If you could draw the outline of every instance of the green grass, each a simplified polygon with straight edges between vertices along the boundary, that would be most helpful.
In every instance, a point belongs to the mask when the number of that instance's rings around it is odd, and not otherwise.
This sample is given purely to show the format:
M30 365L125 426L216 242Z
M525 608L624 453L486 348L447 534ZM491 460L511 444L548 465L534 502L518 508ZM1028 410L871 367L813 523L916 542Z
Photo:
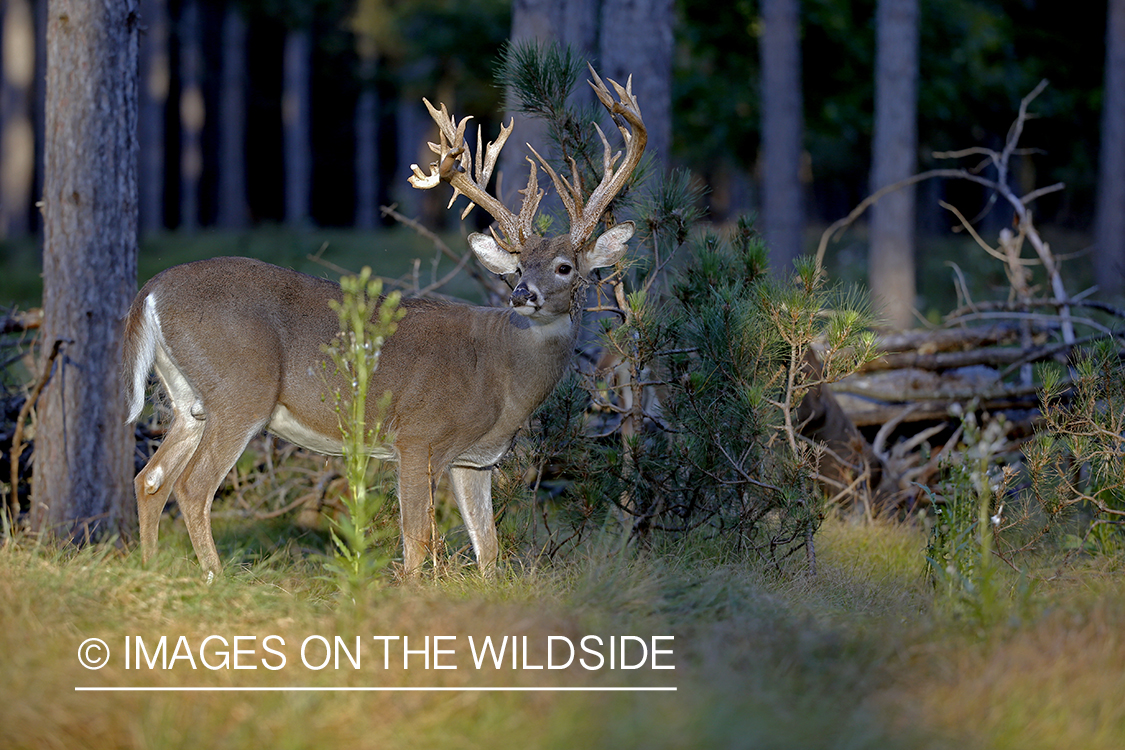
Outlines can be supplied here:
M1122 561L1102 561L1043 585L1034 608L981 631L950 615L922 578L924 537L909 527L828 522L819 537L821 572L817 578L763 570L748 562L690 546L643 555L613 555L599 543L554 566L512 569L490 583L463 569L417 585L385 586L353 601L339 597L315 554L324 540L279 523L242 525L243 536L258 540L235 555L225 577L205 587L182 528L166 522L159 556L146 571L135 553L104 544L77 552L36 545L28 538L0 552L0 746L13 748L286 747L335 746L396 748L483 744L495 747L818 748L1120 748L1125 742L1125 639L1125 585L1118 572ZM674 671L474 669L466 637L526 636L535 645L554 635L576 640L585 635L673 635ZM193 670L182 661L172 671L124 670L119 651L126 635L198 642L208 635L282 636L289 661L283 670ZM406 635L416 644L426 635L455 635L457 670L424 670L417 656L406 671L396 656L389 671L366 645L361 669L310 671L299 664L298 643L309 636ZM78 693L74 686L293 686L677 686L676 693L445 692L355 693ZM86 637L102 637L118 655L101 671L86 671L77 662L77 647ZM232 544L240 525L230 521L220 535Z

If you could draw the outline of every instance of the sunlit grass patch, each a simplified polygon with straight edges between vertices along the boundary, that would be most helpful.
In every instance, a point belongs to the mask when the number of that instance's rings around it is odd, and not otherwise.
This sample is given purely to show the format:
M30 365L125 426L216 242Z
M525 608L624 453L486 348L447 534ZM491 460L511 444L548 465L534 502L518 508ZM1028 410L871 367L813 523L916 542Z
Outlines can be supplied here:
M1078 597L1057 602L1033 622L993 631L985 640L949 638L943 642L917 648L927 657L910 660L916 679L903 682L898 693L886 697L894 704L907 706L935 726L989 748L1121 748L1125 742L1125 638L1125 586L1119 580L1096 599Z
M450 568L419 584L381 585L345 597L323 573L319 557L328 547L293 540L308 532L278 520L263 524L255 541L250 522L227 520L225 534L252 540L213 585L206 586L182 528L167 523L158 557L145 570L138 556L106 543L76 552L24 540L0 553L0 745L6 747L412 747L470 743L501 747L1001 748L1120 747L1124 738L1125 589L1114 561L1103 559L1039 588L1034 613L980 629L944 612L922 574L922 532L904 526L828 521L817 539L821 573L815 578L728 555L701 554L687 546L644 553L606 540L549 565L506 564L491 581L471 567ZM534 646L527 664L541 664L548 636L577 640L586 635L671 635L675 670L512 669L510 659L474 668L466 640L508 637ZM98 637L120 651L126 635L144 637L149 657L160 634L197 644L208 635L255 636L250 670L196 668L126 670L118 660L98 672L80 668L75 652L83 638ZM676 686L676 693L75 693L74 686L295 686ZM419 654L403 669L401 651L392 651L388 670L373 635L408 636L416 649L426 636L451 635L458 670L423 670ZM299 664L298 645L313 634L352 645L357 634L365 641L363 666L312 670ZM284 639L288 664L276 672L262 666L261 638L271 634Z

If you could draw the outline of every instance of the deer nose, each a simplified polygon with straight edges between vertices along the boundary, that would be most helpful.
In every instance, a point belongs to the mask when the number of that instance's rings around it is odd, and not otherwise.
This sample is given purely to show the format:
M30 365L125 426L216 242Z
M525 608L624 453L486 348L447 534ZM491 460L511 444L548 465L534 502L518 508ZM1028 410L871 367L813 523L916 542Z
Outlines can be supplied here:
M512 292L510 298L510 305L513 307L520 307L528 305L535 306L538 300L537 294L533 291L524 282L520 282Z

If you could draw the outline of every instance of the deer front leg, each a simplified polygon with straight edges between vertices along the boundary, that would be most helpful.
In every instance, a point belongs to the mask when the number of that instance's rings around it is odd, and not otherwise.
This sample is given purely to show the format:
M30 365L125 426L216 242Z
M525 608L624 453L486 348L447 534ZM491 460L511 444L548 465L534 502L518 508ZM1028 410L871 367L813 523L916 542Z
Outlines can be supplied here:
M430 458L427 451L404 451L400 448L398 483L398 493L404 557L403 567L406 574L412 577L418 574L431 545L431 531L430 508L434 479L431 471Z
M462 467L451 467L449 473L453 492L464 523L470 537L478 564L484 573L493 572L498 553L497 536L491 498L491 470Z

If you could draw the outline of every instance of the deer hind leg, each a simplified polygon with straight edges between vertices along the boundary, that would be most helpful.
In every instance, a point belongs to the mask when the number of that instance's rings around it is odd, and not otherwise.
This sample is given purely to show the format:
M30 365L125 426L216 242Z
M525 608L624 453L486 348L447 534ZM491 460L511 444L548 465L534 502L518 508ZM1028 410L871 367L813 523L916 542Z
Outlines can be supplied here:
M185 467L187 461L196 450L203 432L204 424L197 394L180 371L172 362L162 347L158 346L155 355L155 370L164 391L172 403L173 419L164 440L135 479L134 486L137 504L142 550L142 562L146 564L156 552L159 521L173 486Z
M204 423L187 414L176 412L170 428L162 443L136 478L134 484L137 504L142 550L142 562L146 565L156 552L159 522L173 485L182 473L187 461L196 450L203 432Z
M269 411L262 414L227 414L208 410L204 429L196 451L192 454L174 486L175 495L182 511L194 550L203 569L210 574L218 575L222 570L211 528L211 509L215 493L250 441L268 423ZM245 404L263 403L251 397Z
M462 518L470 537L478 564L485 573L493 571L498 553L498 544L491 497L491 470L453 466L449 471L452 489Z

